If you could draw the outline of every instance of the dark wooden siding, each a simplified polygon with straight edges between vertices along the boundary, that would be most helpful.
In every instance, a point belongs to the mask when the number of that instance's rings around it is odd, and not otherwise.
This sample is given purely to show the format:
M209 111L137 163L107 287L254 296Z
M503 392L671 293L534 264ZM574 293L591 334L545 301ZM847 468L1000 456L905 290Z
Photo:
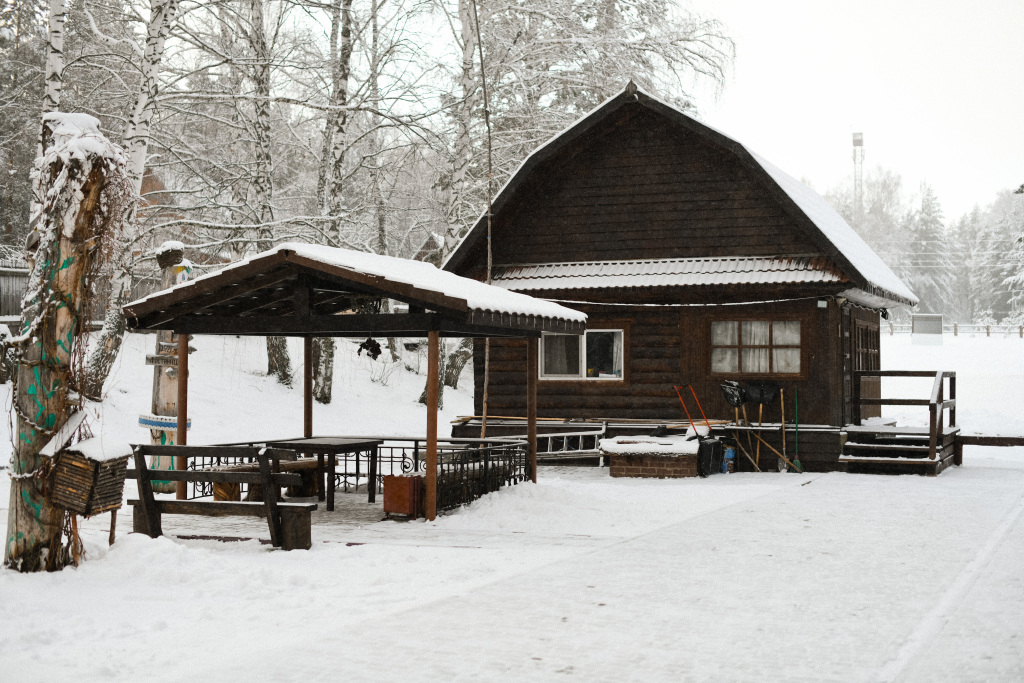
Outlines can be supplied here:
M647 110L624 111L589 134L582 142L538 168L496 220L494 255L495 263L528 263L618 259L797 254L820 253L816 246L731 153L709 144L700 137Z
M838 306L830 301L828 308L819 308L814 300L778 304L721 308L580 308L589 314L588 328L617 327L616 321L629 320L629 334L626 356L626 382L572 381L540 381L538 388L538 416L557 418L640 418L666 420L686 419L673 386L692 384L709 418L732 419L733 413L719 390L722 379L710 377L710 320L717 316L757 317L762 316L797 316L801 320L805 369L800 380L778 380L786 393L787 417L792 420L796 390L799 390L800 418L804 424L836 424L831 395L840 391L830 370L834 363L834 340L830 339L830 320ZM526 375L526 341L491 339L490 415L525 416ZM483 369L482 341L474 354L477 415L482 411ZM778 400L764 412L764 421L777 421L781 418ZM693 415L699 415L691 395L683 394ZM750 419L757 420L757 405L747 411Z

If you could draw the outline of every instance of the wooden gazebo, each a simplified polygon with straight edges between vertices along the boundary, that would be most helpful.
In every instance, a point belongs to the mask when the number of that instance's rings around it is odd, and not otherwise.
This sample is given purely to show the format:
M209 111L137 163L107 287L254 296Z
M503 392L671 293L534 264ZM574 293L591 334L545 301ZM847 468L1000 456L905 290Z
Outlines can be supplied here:
M288 243L123 306L131 330L170 330L178 335L178 366L177 444L185 446L188 390L188 334L303 337L304 341L304 437L312 437L312 337L424 336L428 338L428 392L425 508L428 520L436 517L437 435L436 393L439 368L439 337L512 337L529 339L526 375L529 456L532 481L536 481L536 430L537 340L544 331L580 335L585 331L586 315L559 305L442 271L428 263L316 245ZM380 313L379 300L392 299L408 304L408 313Z

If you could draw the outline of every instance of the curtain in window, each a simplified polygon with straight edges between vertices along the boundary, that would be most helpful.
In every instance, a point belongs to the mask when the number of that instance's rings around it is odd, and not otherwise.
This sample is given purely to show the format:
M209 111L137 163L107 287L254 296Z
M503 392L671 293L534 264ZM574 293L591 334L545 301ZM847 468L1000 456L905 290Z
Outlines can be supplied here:
M714 321L711 325L711 341L712 345L711 364L711 371L717 373L735 373L739 371L738 361L739 361L738 351L735 347L738 343L738 323L734 321ZM730 346L734 348L718 348Z
M713 346L734 346L738 344L737 326L737 322L733 321L716 321L711 323L711 342Z
M773 345L777 348L773 348L773 369L775 373L796 374L800 373L800 321L774 321L773 326ZM779 348L787 345L793 345L793 348Z
M616 376L621 378L623 375L623 360L624 356L623 341L623 332L615 332L613 335L613 346L612 350L613 356L613 364L612 368L613 372Z
M742 371L749 373L770 373L769 358L769 343L770 325L768 321L743 321L742 326Z
M543 360L542 375L573 375L578 376L580 372L580 337L573 335L544 335L543 340Z
M773 324L773 344L777 346L782 345L800 345L800 321L775 321Z

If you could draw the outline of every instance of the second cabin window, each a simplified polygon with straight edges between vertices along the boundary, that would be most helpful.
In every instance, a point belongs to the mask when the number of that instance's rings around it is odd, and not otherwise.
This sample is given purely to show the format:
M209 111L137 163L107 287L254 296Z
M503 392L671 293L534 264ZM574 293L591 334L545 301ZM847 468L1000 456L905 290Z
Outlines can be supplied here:
M544 334L541 339L540 366L540 378L545 379L623 380L624 359L623 342L624 336L622 330L587 330L584 336L552 334Z
M799 320L732 320L728 321L712 321L711 326L711 372L718 374L799 374L801 370L801 324Z

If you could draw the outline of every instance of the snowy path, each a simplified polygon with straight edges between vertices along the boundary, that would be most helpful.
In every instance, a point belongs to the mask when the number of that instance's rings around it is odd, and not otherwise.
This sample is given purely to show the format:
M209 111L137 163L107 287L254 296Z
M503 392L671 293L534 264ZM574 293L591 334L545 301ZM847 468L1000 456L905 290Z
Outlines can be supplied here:
M227 543L133 536L129 511L121 511L117 545L106 548L107 514L83 524L89 559L77 570L31 577L0 570L0 681L277 681L502 680L671 681L1023 681L1024 673L1024 449L966 448L964 465L935 478L831 474L738 474L699 480L611 480L606 470L543 467L539 484L502 490L434 523L378 522L382 509L365 505L365 492L341 497L338 513L315 512L312 551L286 553L255 542ZM265 380L258 339L197 339L194 443L290 435L302 421L298 393ZM970 431L1024 434L1024 422L1015 407L1024 403L1023 341L1016 338L950 338L944 347L913 347L905 337L883 338L886 367L957 370L959 421ZM368 363L345 345L336 366L338 402L316 408L317 429L421 434L425 411L416 401L424 379L398 369L386 386L370 381ZM130 336L104 407L100 437L119 447L141 438L135 416L148 406L152 370L141 361L153 340ZM167 533L269 537L260 520L165 517ZM446 419L472 410L469 395L450 391ZM0 471L0 518L6 519L8 473ZM931 384L893 388L892 394L921 397ZM911 424L925 413L896 411ZM227 389L232 401L216 400Z
M46 590L25 595L20 577L0 572L0 603L48 616L31 638L21 636L12 620L0 621L0 656L17 671L38 671L40 679L80 672L82 680L178 680L191 672L217 682L244 674L254 680L311 680L342 674L349 680L556 680L569 673L581 680L920 681L951 680L1018 681L1024 675L1024 588L1019 572L1024 556L1024 453L1003 450L997 458L970 448L966 465L935 478L856 475L739 475L680 481L609 480L599 469L543 469L541 484L503 491L438 522L317 525L313 537L321 542L308 553L273 552L254 542L229 544L122 536L110 552L102 547L102 528L89 528L93 560L77 571L36 578ZM47 653L42 667L39 637L61 639L60 654ZM179 664L177 650L193 653L192 664Z

